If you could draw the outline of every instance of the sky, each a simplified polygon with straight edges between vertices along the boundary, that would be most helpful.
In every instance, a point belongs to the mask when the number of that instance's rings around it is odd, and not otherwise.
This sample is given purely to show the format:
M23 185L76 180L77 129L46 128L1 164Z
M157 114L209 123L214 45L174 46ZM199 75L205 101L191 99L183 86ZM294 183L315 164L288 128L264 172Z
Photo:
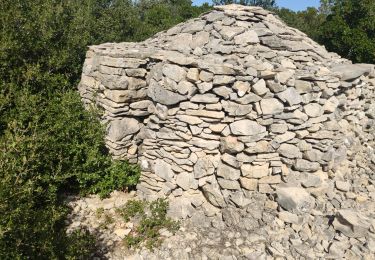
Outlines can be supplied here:
M314 7L318 7L320 2L319 0L277 0L277 5L280 7L285 7L295 11L305 10L308 7L312 6ZM211 1L209 0L193 0L193 2L195 5L199 5L205 2L211 3Z

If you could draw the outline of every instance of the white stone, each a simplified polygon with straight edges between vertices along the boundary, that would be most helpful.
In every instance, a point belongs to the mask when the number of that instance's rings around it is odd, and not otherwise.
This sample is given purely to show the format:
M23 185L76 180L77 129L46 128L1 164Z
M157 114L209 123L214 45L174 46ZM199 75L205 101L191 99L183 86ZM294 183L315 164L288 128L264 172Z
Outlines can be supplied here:
M258 179L263 177L268 176L269 172L269 163L266 163L262 165L255 165L247 164L243 164L241 167L242 176L249 178L256 178Z
M220 100L219 99L216 95L212 94L196 94L191 98L191 102L198 103L216 103Z
M341 209L343 210L339 210L336 214L335 220L333 221L333 225L336 230L342 232L345 236L354 238L365 237L370 227L369 219L354 211L355 210L347 209Z
M179 173L176 178L176 184L184 190L195 189L199 188L198 187L198 183L194 178L193 174L188 172L181 172L183 173Z
M335 97L334 96L330 98L325 102L324 107L323 107L325 112L329 112L331 113L335 112L335 111L339 104L339 100Z
M199 79L205 82L211 82L213 78L213 73L202 70L199 75Z
M237 138L232 136L228 136L220 139L220 151L223 153L230 153L230 154L234 153L238 153L244 150L244 144L240 142L239 142Z
M269 98L267 99L263 99L260 101L260 105L263 113L265 115L270 115L277 114L283 112L284 108L284 105L277 99L273 98Z
M258 36L256 32L252 30L247 30L247 31L234 37L234 42L239 45L249 44L258 43L260 42Z
M185 78L186 76L186 72L182 67L172 64L165 64L163 67L163 74L167 77L177 82L178 82Z
M286 210L293 213L305 213L309 212L313 209L314 205L314 200L312 196L303 188L299 187L283 185L280 185L276 190L277 197L277 201L280 206Z
M176 118L181 121L184 122L185 122L192 125L197 125L202 123L204 121L198 117L186 115L176 115Z
M323 107L320 105L316 103L311 103L304 106L304 112L310 117L314 117L312 118L318 117L322 115L323 115L324 111Z
M121 119L117 119L110 122L108 132L107 134L110 139L114 141L118 141L129 135L133 134L139 131L140 129L140 125L138 121L136 119L132 118L125 118Z
M199 70L196 68L190 68L187 73L187 74L186 78L191 81L194 82L198 81L199 79Z
M250 84L249 82L237 81L236 81L233 86L233 89L237 90L237 93L239 97L243 97L249 90L250 88Z
M261 79L255 83L252 87L253 92L256 94L261 96L267 93L268 92L268 88L266 86L266 81L265 83L264 79Z
M287 103L291 106L299 104L302 102L302 98L294 87L289 87L284 91L277 94L277 95L282 101Z
M227 180L238 180L241 174L240 170L230 166L224 163L220 163L217 170L217 175Z
M167 163L164 160L158 159L155 161L154 170L155 174L161 178L167 181L171 181L174 175L171 165Z
M291 159L300 158L302 158L302 154L297 146L285 143L283 143L279 148L277 151L280 155Z
M243 119L245 120L241 120L231 123L230 125L230 129L233 135L239 135L250 136L255 135L266 132L266 128L265 127L258 124L257 122L249 120Z
M115 229L114 232L114 234L118 236L118 237L122 239L126 237L131 231L131 229L127 229L119 228L120 229Z
M258 180L256 179L247 178L241 177L240 179L240 183L243 188L247 190L254 191L256 191L258 186Z

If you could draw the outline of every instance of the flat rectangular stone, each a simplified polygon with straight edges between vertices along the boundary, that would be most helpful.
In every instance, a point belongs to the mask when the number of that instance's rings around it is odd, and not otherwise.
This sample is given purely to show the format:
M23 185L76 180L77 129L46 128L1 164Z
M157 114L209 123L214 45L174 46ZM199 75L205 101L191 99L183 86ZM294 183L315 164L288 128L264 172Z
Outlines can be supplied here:
M219 119L224 118L225 115L224 112L220 111L220 112L215 111L203 110L192 110L188 109L190 110L186 110L186 114L188 115L202 117L212 118L216 118Z

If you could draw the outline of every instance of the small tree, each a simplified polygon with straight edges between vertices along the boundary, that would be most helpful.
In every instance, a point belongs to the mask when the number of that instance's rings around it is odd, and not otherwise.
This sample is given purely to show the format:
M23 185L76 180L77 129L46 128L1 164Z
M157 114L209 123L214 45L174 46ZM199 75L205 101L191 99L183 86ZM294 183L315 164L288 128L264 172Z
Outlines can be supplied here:
M355 62L360 62L375 63L375 0L334 0L328 16L321 28L321 42L331 51L336 52L345 57L350 59Z

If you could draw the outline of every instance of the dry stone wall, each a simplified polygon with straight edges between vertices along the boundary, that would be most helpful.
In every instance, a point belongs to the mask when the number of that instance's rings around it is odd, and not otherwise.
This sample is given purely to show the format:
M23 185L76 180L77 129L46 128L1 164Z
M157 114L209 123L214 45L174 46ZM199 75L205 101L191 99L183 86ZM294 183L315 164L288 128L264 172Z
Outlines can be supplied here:
M137 43L107 43L90 47L84 66L79 90L85 105L101 108L103 121L108 123L106 143L114 157L141 164L142 174L137 190L140 196L150 199L158 197L168 197L175 202L171 209L178 218L191 216L194 208L203 210L207 216L217 215L221 208L231 206L245 208L256 194L277 194L278 204L287 211L298 214L312 211L318 205L317 196L327 184L325 180L333 174L347 175L353 163L353 154L359 150L358 146L370 137L362 131L375 118L375 108L371 100L374 96L375 75L373 65L361 64L354 65L336 54L330 53L298 30L288 27L273 14L260 8L231 5L216 7L212 11L200 17L178 25L143 42Z

